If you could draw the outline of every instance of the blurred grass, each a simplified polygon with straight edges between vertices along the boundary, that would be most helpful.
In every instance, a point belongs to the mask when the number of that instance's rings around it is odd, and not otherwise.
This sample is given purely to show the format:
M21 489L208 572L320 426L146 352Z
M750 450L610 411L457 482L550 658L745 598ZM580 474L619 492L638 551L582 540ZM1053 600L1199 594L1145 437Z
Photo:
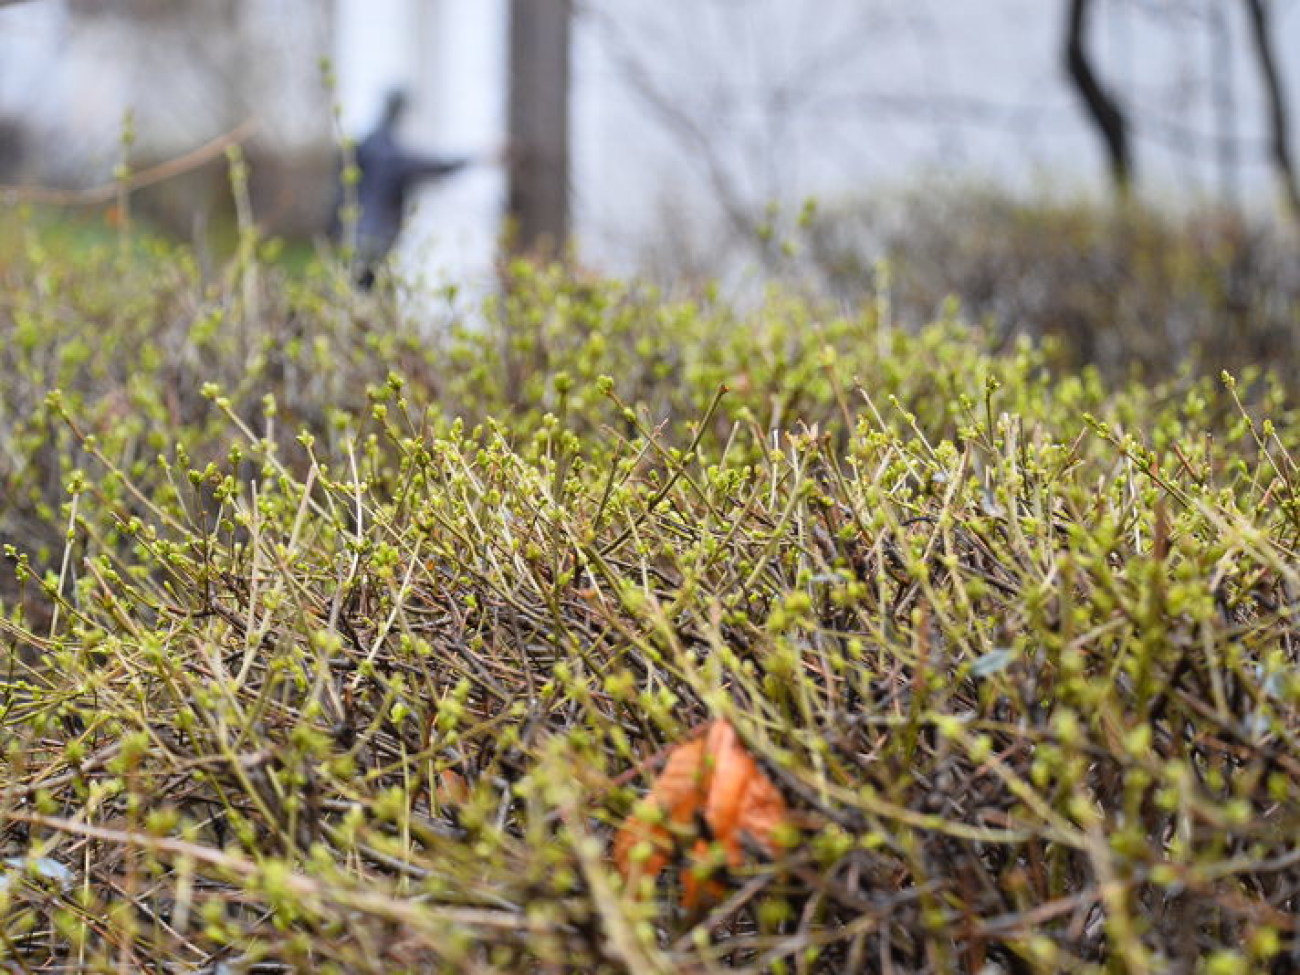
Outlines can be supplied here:
M0 266L18 262L26 248L34 244L40 248L75 259L93 258L96 254L123 246L122 219L116 206L60 207L34 204L0 207ZM273 266L294 273L305 273L315 258L315 248L310 240L276 237L267 241L260 259ZM221 210L202 236L206 251L215 262L226 262L234 256L238 248L239 228L235 215ZM167 249L171 237L148 216L133 212L126 244L138 253L147 255L151 247Z
M447 303L413 320L384 295L357 295L337 266L277 267L249 227L234 260L206 279L190 252L159 241L65 249L38 224L0 268L0 537L9 566L1 628L9 656L0 694L0 853L37 864L0 885L0 954L27 970L394 971L1292 971L1299 962L1300 731L1294 614L1300 517L1295 460L1300 424L1280 381L1255 369L1225 382L1185 374L1168 383L1107 380L1098 369L1058 370L1055 349L944 319L902 329L887 302L827 303L777 290L750 312L713 300L669 300L647 287L519 264L472 321ZM714 859L730 897L704 917L680 910L670 877L653 898L631 898L609 865L608 837L629 816L664 750L712 718L728 718L800 818L784 854L729 873Z
M106 208L57 208L35 205L26 205L19 207L0 207L0 261L7 265L15 263L21 258L23 250L35 236L44 247L75 257L84 255L87 251L115 245L117 241L117 232L111 222Z

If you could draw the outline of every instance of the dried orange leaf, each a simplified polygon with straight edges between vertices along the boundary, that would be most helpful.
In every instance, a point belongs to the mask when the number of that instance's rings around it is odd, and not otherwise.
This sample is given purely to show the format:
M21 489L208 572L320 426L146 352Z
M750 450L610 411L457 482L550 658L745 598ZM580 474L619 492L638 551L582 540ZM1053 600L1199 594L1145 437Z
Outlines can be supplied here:
M689 825L698 809L702 807L705 799L707 784L704 756L704 739L700 738L677 747L670 753L663 770L652 786L648 799L659 807L668 823L684 827ZM631 877L635 868L637 875L655 877L664 868L674 845L669 830L661 821L651 822L634 814L615 838L614 857L616 866L625 879ZM649 843L654 852L640 864L633 863L632 853L640 843Z
M719 841L729 866L739 866L743 855L742 838L747 836L768 853L776 851L776 830L790 820L784 799L740 742L732 726L726 721L715 721L709 726L705 735L673 749L646 800L659 809L659 816L633 815L614 839L614 862L625 880L657 876L664 869L675 847L675 836L687 833L701 814L710 834ZM700 868L707 865L711 845L703 837L693 842L691 861L682 871L683 905L690 909L721 899L725 889L716 880L701 878Z
M705 839L699 839L693 844L691 861L681 869L680 881L682 892L681 903L684 908L691 910L719 901L725 896L725 887L720 881L707 873L702 877L694 865L707 865L710 845Z
M739 744L733 728L727 721L717 721L711 726L707 740L707 750L713 759L713 776L708 791L705 808L705 822L726 851L728 863L734 865L739 860L738 826L749 781L758 771L752 760Z
M726 852L729 865L736 866L741 861L741 834L747 834L770 854L775 850L774 832L788 817L788 811L781 795L740 742L732 726L727 721L717 721L710 729L707 749L713 760L713 773L705 808L705 821Z
M470 789L468 783L462 775L453 769L445 769L438 773L435 794L439 805L464 805L470 800Z

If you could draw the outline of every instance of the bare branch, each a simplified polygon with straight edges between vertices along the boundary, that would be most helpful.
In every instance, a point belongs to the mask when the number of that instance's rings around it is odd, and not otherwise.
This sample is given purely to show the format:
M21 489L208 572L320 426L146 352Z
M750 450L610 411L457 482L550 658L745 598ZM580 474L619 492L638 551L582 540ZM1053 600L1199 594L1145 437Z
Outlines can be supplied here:
M1127 119L1117 103L1100 83L1093 69L1085 44L1089 16L1093 8L1091 0L1070 0L1065 53L1065 60L1069 76L1082 99L1105 145L1116 190L1122 195L1126 194L1132 181L1133 166L1128 134Z
M746 203L731 173L720 157L715 145L714 135L695 119L679 100L659 87L646 63L639 58L608 15L601 15L598 22L602 28L615 60L635 92L656 115L661 123L692 151L692 159L702 166L718 206L736 234L744 240L754 240L758 237L759 221L751 206Z
M257 120L249 118L231 130L181 156L141 171L131 176L123 183L118 181L83 190L68 190L38 186L0 186L0 201L6 204L33 203L61 206L92 206L110 202L124 189L129 192L161 182L200 167L221 155L230 146L244 142L253 135L258 126ZM1 5L12 0L0 0Z
M1272 161L1292 218L1300 220L1300 190L1291 153L1288 111L1270 39L1270 11L1265 0L1245 0L1256 56L1262 76L1267 101Z

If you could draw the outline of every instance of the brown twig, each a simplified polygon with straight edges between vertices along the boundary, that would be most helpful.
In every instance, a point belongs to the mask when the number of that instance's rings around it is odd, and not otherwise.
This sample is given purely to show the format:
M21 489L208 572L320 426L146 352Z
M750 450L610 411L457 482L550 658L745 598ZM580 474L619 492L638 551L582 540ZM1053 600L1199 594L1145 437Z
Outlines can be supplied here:
M9 205L33 203L61 206L91 206L109 203L123 190L129 192L162 182L201 167L222 154L230 146L244 142L254 134L258 127L258 120L249 117L234 128L183 155L140 171L123 180L85 189L62 189L40 186L0 186L0 201Z

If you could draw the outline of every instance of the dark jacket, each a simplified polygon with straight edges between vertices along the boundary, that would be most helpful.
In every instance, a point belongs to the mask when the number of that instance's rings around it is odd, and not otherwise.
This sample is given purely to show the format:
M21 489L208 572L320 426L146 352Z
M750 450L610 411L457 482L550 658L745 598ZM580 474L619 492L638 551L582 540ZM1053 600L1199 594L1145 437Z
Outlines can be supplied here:
M469 161L422 156L403 149L396 141L392 126L382 124L356 147L356 162L361 174L357 188L357 202L360 210L357 229L358 253L367 261L378 261L387 255L399 237L409 195L420 181L449 175L464 167Z
M397 126L407 102L400 91L390 94L382 122L356 146L355 160L361 176L355 190L359 212L356 240L359 282L367 287L373 282L376 266L388 255L400 234L409 195L419 182L449 175L469 164L469 159L425 156L405 150L396 139ZM345 195L341 179L330 227L331 237L337 241L343 238L341 210Z

